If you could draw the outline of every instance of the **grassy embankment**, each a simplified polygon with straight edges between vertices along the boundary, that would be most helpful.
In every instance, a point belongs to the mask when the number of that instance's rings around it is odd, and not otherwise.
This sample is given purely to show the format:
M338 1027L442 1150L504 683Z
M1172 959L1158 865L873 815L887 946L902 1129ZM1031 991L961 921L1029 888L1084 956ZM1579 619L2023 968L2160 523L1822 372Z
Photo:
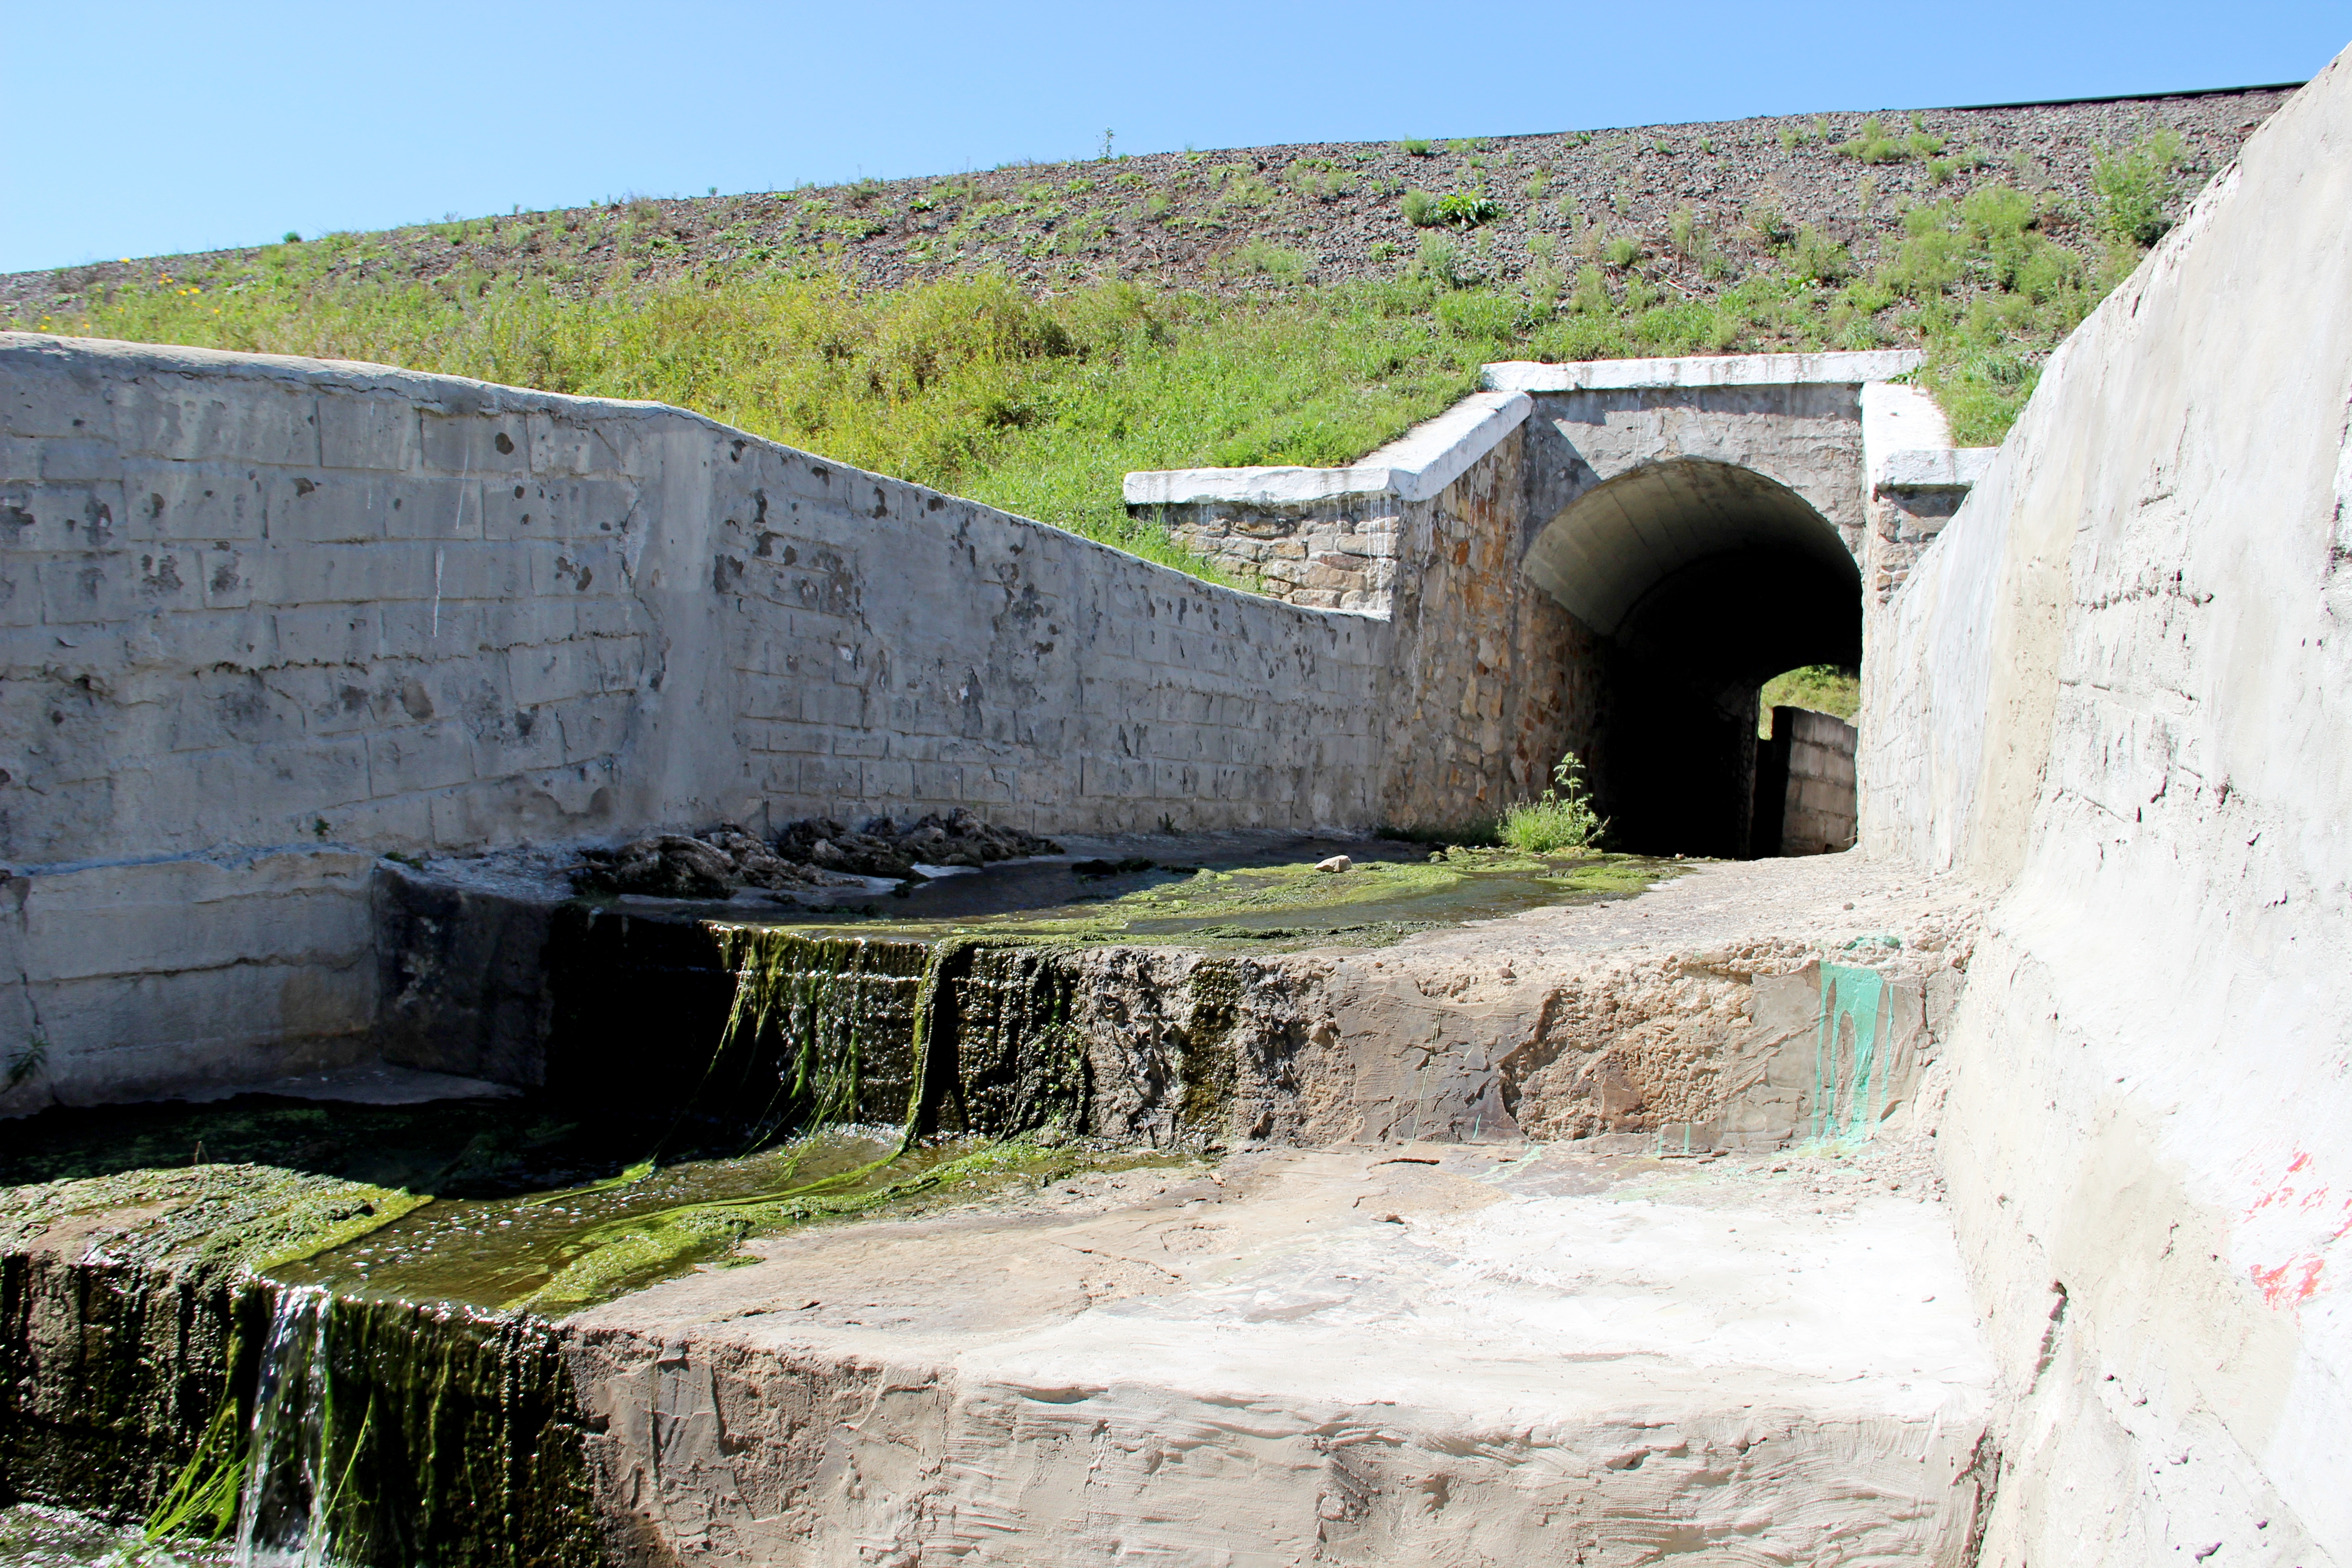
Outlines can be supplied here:
M1786 704L1827 713L1853 723L1860 708L1860 680L1855 671L1821 664L1783 672L1765 683L1759 693L1759 736L1769 737L1772 708Z
M2163 133L2101 163L2093 219L2063 226L2086 249L2043 235L2049 202L2000 184L1910 210L1886 255L1859 261L1843 246L1753 210L1746 240L1768 258L1738 269L1716 237L1678 221L1671 243L1712 289L1690 294L1630 243L1592 229L1512 270L1482 246L1478 201L1435 206L1415 265L1397 279L1319 286L1289 283L1306 258L1262 240L1239 246L1224 265L1254 284L1233 296L1108 282L1043 298L986 273L860 294L817 264L752 259L655 284L615 276L603 290L559 292L544 280L479 271L420 281L334 280L335 262L367 254L377 237L351 234L274 247L212 273L157 275L72 314L11 323L71 334L373 361L572 394L662 400L859 466L974 497L1197 573L1207 569L1157 527L1125 515L1118 479L1129 468L1349 461L1473 389L1486 361L1922 345L1931 357L1924 375L1965 445L1997 442L2032 388L2042 355L2132 267L2160 229L2180 150Z

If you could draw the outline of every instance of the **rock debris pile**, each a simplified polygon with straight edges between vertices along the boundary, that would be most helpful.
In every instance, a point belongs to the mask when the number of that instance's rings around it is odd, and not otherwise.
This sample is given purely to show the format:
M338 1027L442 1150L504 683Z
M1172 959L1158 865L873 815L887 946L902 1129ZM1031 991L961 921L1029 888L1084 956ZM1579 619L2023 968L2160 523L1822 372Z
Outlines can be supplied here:
M612 849L589 849L570 875L574 889L584 894L628 894L679 899L724 899L744 887L772 890L860 885L862 879L922 880L921 866L977 868L991 862L1062 851L1053 840L986 823L963 807L944 816L928 815L904 828L889 816L875 817L855 830L829 817L803 819L788 825L772 845L731 822L695 835L662 834L640 838Z

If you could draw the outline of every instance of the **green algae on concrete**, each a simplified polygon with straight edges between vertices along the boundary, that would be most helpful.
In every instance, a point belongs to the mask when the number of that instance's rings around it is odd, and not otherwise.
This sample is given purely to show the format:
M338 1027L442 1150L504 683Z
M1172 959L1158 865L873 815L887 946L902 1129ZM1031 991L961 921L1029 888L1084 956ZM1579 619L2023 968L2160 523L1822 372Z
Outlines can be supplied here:
M0 1190L0 1250L19 1251L41 1245L45 1237L72 1240L76 1261L85 1250L110 1263L232 1274L258 1273L356 1239L431 1201L426 1195L257 1164L207 1164L142 1170Z
M573 1312L675 1274L696 1262L741 1260L737 1249L747 1240L813 1223L909 1216L945 1205L979 1201L1009 1189L1033 1189L1084 1173L1184 1163L1166 1154L1093 1143L952 1140L859 1172L866 1180L823 1190L689 1203L611 1225L586 1237L587 1249L537 1290L509 1305L551 1314Z
M1181 1157L1069 1136L1055 1129L1020 1138L939 1137L908 1147L896 1128L834 1128L737 1160L692 1162L649 1170L635 1180L512 1199L443 1202L348 1246L273 1271L282 1283L321 1286L352 1299L467 1303L474 1307L559 1315L642 1288L697 1265L725 1261L744 1240L808 1224L911 1214L1044 1184L1085 1171L1180 1163Z
M1272 952L1320 946L1376 947L1440 926L1510 915L1546 906L1630 896L1690 868L1687 862L1611 854L1536 855L1507 849L1456 847L1438 851L1387 841L1313 840L1295 849L1314 858L1199 865L1115 863L1097 875L1064 863L1010 865L915 890L905 900L881 897L833 909L780 913L759 923L811 933L849 926L876 938L929 942L958 936L992 944L1024 938L1086 946L1114 942ZM1342 853L1354 863L1344 872L1318 872L1316 863Z
M244 1492L253 1412L288 1288L265 1277L417 1214L427 1196L331 1177L246 1163L148 1168L0 1190L0 1487L16 1497L150 1520L157 1535L220 1534ZM326 1514L336 1531L331 1561L372 1564L585 1560L586 1493L576 1414L550 1329L521 1318L490 1321L446 1306L321 1300L320 1408L301 1414L337 1483Z

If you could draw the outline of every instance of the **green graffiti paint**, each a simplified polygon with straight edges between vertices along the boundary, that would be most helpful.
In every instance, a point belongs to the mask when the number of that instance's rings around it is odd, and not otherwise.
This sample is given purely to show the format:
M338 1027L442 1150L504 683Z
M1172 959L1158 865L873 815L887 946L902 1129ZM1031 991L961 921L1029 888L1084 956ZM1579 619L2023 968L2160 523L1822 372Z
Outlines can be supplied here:
M1885 1092L1879 1060L1886 982L1875 970L1825 963L1821 965L1822 1003L1817 1024L1815 1084L1812 1103L1814 1138L1823 1141L1849 1140L1866 1135L1877 1114L1875 1100Z

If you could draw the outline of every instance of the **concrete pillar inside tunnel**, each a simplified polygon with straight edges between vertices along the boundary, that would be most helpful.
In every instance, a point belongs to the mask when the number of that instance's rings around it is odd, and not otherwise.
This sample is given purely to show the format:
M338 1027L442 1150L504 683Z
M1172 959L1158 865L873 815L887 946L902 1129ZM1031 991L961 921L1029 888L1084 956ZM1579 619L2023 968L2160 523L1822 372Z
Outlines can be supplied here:
M1609 696L1588 763L1597 802L1612 822L1612 847L1638 853L1745 858L1759 849L1751 830L1757 798L1757 689L1767 678L1804 664L1860 664L1862 610L1859 570L1840 532L1798 495L1760 474L1727 464L1682 460L1647 466L1587 490L1561 510L1531 543L1525 563L1529 575L1608 643ZM1761 853L1777 853L1775 826L1768 826Z

